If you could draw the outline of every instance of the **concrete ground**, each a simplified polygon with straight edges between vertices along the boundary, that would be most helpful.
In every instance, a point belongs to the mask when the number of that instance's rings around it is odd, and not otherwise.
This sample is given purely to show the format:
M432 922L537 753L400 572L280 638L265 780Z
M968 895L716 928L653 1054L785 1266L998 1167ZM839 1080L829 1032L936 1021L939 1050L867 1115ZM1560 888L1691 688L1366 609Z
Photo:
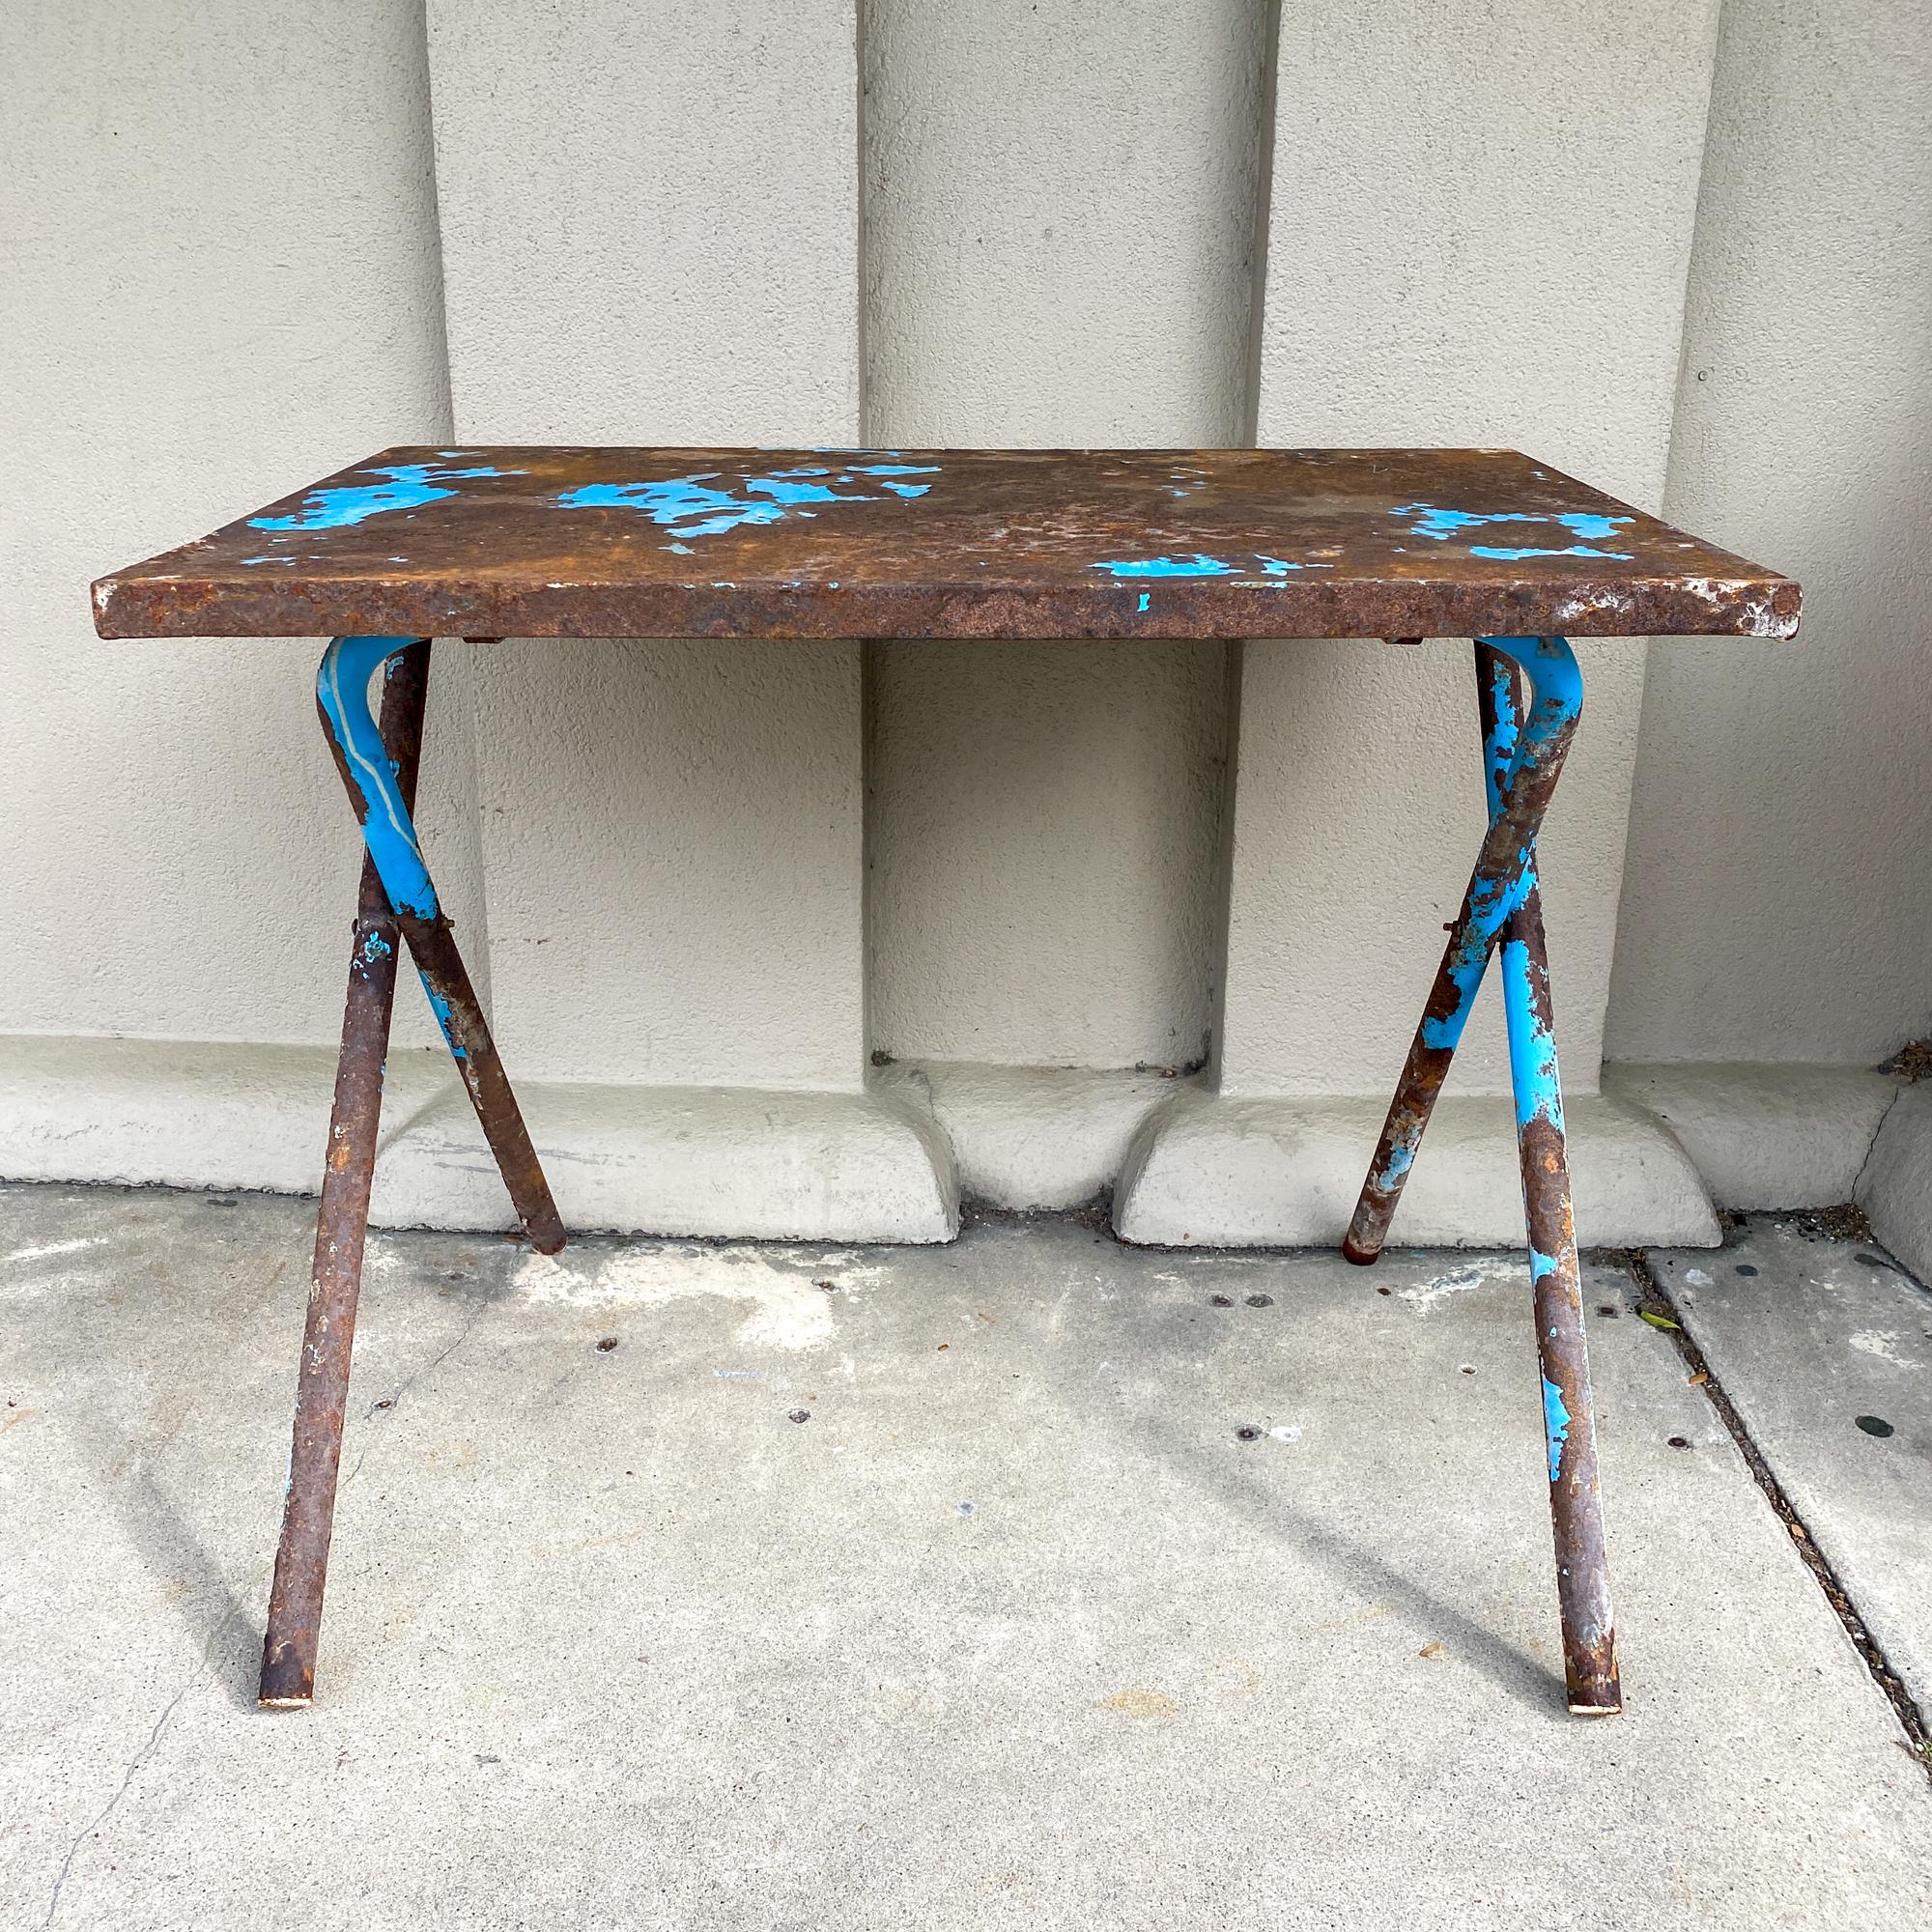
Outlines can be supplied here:
M1514 1258L1400 1250L1367 1272L1328 1256L1137 1252L1075 1218L974 1224L953 1247L894 1250L585 1241L554 1263L475 1236L381 1235L371 1244L317 1706L265 1715L252 1702L305 1283L311 1207L288 1199L20 1186L0 1190L0 1923L8 1927L1874 1927L1918 1923L1932 1908L1932 1779L1674 1334L1636 1319L1640 1275L1593 1263L1588 1287L1628 1697L1621 1720L1574 1720L1563 1711L1525 1271ZM1753 1223L1737 1245L1651 1263L1868 1622L1920 1682L1928 1650L1926 1296L1867 1248Z

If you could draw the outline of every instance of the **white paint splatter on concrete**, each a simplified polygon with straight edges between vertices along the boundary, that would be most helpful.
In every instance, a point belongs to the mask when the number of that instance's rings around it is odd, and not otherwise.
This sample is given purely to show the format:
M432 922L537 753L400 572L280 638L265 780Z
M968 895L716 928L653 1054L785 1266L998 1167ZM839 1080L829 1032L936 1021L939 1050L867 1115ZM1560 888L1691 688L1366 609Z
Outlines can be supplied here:
M23 1263L43 1260L75 1253L105 1244L104 1236L73 1238L38 1245L24 1247L11 1252L4 1258L10 1263Z
M1527 1281L1527 1263L1505 1257L1485 1257L1454 1267L1417 1286L1396 1291L1395 1298L1408 1303L1427 1313L1450 1295L1473 1290L1491 1281Z
M1897 1346L1900 1338L1897 1330L1886 1331L1861 1331L1851 1334L1848 1339L1852 1348L1878 1357L1900 1367L1912 1369L1919 1368L1920 1364L1897 1353Z
M1272 1439L1285 1443L1292 1443L1298 1440L1303 1433L1299 1424L1285 1424L1271 1427L1267 1433Z
M707 1295L748 1305L749 1312L734 1332L739 1345L797 1350L820 1346L833 1337L836 1302L886 1273L882 1266L854 1266L842 1254L778 1252L805 1267L780 1265L772 1250L727 1248L618 1250L603 1255L567 1252L561 1259L531 1254L519 1264L511 1287L528 1302L586 1308L646 1308ZM818 1287L811 1268L838 1267L834 1293Z
M1693 1266L1687 1269L1684 1278L1688 1285L1700 1288L1714 1286L1714 1279L1710 1273L1701 1268Z

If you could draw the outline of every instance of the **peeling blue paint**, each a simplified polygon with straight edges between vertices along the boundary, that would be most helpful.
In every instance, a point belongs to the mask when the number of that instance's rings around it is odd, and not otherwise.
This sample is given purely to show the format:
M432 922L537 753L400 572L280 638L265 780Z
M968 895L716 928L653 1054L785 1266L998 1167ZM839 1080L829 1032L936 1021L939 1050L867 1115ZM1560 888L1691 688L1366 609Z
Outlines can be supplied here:
M1238 577L1249 574L1243 566L1208 554L1197 554L1190 556L1160 555L1151 557L1101 560L1089 567L1106 572L1118 579ZM1302 563L1254 554L1255 559L1264 577L1275 578L1309 569L1332 569L1332 562Z
M1488 638L1481 640L1527 671L1535 699L1520 731L1505 676L1496 687L1498 721L1507 720L1507 773L1539 758L1549 740L1580 713L1582 694L1580 673L1566 639L1559 638L1511 639ZM1452 1052L1460 1042L1501 928L1536 883L1533 850L1518 849L1516 875L1473 880L1469 897L1470 915L1448 971L1458 996L1449 1014L1426 1018L1420 1031L1424 1045ZM1502 742L1485 747L1485 775L1492 818L1499 813L1507 784ZM1513 1010L1510 986L1519 979L1523 1016L1530 1014L1526 955L1520 973L1511 967L1505 946L1505 1014ZM1557 1092L1553 1040L1540 1058L1548 1061L1548 1088L1552 1120L1561 1126L1560 1095ZM1532 1063L1528 1050L1519 1053L1512 1030L1513 1079L1520 1118L1525 1091L1518 1072Z
M1605 551L1586 546L1507 548L1484 545L1470 545L1469 555L1494 560L1519 560L1531 557L1555 557L1566 556L1596 557L1610 560L1633 560L1634 554Z
M1391 1148L1389 1155L1378 1179L1378 1184L1386 1190L1395 1189L1402 1184L1413 1164L1417 1149L1413 1141L1398 1140Z
M1145 591L1139 594L1137 605L1137 611L1145 613L1149 610L1151 603L1151 593Z
M1553 1483L1559 1480L1562 1457L1572 1417L1566 1406L1560 1388L1546 1377L1542 1378L1548 1460L1549 1480Z
M427 977L419 974L424 990L452 1057L460 1063L468 1060L467 1050L460 1042L455 1032L453 1014L449 1002L432 986Z
M1236 575L1236 566L1216 557L1199 554L1190 557L1161 556L1139 559L1119 559L1098 561L1089 567L1104 571L1119 579L1154 578L1194 578Z
M393 945L380 934L372 932L366 935L360 950L360 955L364 965L374 965L379 959L393 955Z
M442 469L434 465L404 465L370 469L360 473L385 478L386 482L318 489L307 494L299 510L285 517L257 516L248 520L250 527L283 530L309 530L355 526L381 513L416 507L458 494L440 485L457 479L523 474L521 470L503 471L492 467Z
M1580 556L1631 561L1634 554L1595 549L1590 544L1614 537L1619 527L1634 521L1630 517L1613 517L1588 512L1550 513L1518 512L1474 513L1419 502L1397 507L1392 514L1412 520L1411 534L1444 542L1474 529L1495 525L1551 525L1587 542L1559 547L1503 547L1470 544L1469 554L1496 560L1516 560L1537 556Z
M326 651L318 673L318 699L363 810L363 837L393 908L431 921L440 916L436 894L423 861L414 829L396 783L396 774L368 703L368 685L377 668L413 641L405 638L344 637L333 639Z
M681 539L724 533L738 526L777 524L789 515L813 516L805 505L885 500L878 493L853 487L862 476L877 479L886 493L902 498L925 495L932 486L898 480L912 475L939 474L939 465L858 464L840 471L811 467L741 477L739 491L721 486L722 470L649 481L588 484L560 493L555 500L563 507L624 507L637 509Z

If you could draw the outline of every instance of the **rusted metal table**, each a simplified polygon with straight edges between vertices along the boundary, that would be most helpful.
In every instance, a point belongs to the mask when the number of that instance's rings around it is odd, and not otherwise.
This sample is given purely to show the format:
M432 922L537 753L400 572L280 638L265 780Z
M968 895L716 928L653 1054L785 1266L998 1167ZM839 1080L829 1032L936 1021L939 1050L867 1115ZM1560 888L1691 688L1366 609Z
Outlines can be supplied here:
M96 624L102 637L330 636L317 685L323 722L366 842L298 1393L290 1481L265 1640L261 1702L304 1707L311 1697L398 946L408 946L530 1242L554 1253L565 1235L411 822L432 637L1084 639L1473 638L1490 821L1344 1245L1350 1261L1375 1262L1491 956L1499 948L1520 1157L1569 1706L1585 1714L1621 1708L1536 856L1537 834L1581 709L1581 678L1565 636L1792 635L1800 587L1510 451L953 451L406 447L390 449L197 541L96 583ZM368 702L374 672L387 667L380 727Z

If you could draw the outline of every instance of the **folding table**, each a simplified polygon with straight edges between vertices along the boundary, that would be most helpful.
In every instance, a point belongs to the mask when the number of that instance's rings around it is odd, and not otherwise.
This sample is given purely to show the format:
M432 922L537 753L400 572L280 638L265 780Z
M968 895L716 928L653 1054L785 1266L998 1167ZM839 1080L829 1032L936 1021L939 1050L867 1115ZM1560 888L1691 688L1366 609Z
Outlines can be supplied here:
M1498 947L1520 1148L1569 1705L1580 1714L1616 1712L1620 1696L1537 863L1537 835L1579 716L1582 682L1566 636L1791 636L1797 628L1800 587L1510 450L1037 451L399 446L93 587L102 637L328 636L317 685L323 723L366 842L298 1382L289 1489L268 1619L260 1696L266 1706L310 1703L399 944L408 947L529 1240L548 1254L565 1233L426 867L412 817L432 638L949 639L1473 639L1490 822L1344 1243L1350 1261L1375 1262L1492 952ZM376 670L385 669L380 726L369 703Z

